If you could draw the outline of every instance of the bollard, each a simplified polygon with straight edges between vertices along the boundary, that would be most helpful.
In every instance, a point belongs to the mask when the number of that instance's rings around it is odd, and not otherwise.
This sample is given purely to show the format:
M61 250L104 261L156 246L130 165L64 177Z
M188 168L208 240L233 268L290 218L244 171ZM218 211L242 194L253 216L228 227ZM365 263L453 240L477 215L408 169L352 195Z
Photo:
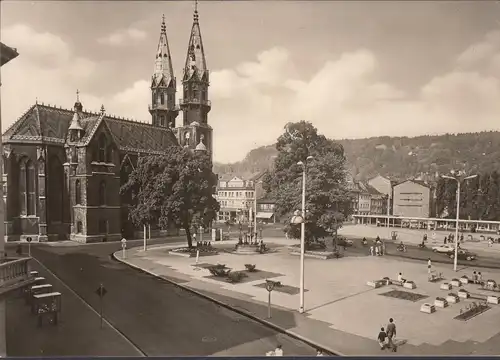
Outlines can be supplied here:
M199 252L200 254L199 248L196 253L196 265L198 265L199 259Z

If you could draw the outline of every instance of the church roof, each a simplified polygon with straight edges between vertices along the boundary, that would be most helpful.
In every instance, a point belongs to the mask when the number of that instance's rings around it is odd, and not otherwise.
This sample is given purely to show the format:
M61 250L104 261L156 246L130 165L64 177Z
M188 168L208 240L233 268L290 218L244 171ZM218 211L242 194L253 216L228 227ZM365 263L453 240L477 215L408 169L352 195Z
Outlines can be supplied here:
M172 145L178 146L177 139L170 129L149 124L115 117L100 113L84 112L80 113L80 124L85 133L80 142L87 146L102 122L110 132L117 147L122 151L146 153L163 153ZM3 143L43 143L65 145L68 130L74 115L74 111L41 104L35 104L26 111L3 135Z

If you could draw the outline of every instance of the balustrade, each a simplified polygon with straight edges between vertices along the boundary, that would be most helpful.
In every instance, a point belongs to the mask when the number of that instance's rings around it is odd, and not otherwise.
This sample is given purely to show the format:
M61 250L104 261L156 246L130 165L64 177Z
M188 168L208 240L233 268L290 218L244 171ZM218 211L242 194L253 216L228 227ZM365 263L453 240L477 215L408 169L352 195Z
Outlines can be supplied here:
M29 258L14 259L10 259L6 258L8 259L4 259L4 262L0 264L0 287L8 286L17 282L23 281L28 279L29 275L29 271L28 264Z

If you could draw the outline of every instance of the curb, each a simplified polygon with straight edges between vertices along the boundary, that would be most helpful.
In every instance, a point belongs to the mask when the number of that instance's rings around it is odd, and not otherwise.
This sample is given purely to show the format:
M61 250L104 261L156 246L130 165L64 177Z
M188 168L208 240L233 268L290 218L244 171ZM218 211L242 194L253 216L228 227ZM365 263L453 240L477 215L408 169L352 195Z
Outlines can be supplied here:
M314 341L288 330L282 328L269 321L260 318L244 310L238 309L217 299L202 293L192 288L185 286L163 277L148 270L144 270L138 266L131 263L124 259L121 259L116 256L117 252L113 252L111 256L114 260L125 264L133 268L161 279L170 283L178 287L219 305L223 307L253 320L272 329L289 336L295 339L303 342L314 348L322 350L335 356L346 356L345 354L335 351L317 343Z

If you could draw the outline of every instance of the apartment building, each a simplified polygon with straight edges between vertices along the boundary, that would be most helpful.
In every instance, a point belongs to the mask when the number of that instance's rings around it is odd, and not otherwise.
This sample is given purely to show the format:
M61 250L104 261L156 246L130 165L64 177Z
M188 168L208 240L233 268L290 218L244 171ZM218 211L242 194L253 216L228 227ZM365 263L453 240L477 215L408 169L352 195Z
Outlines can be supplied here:
M217 217L217 222L248 222L252 216L253 219L255 199L260 197L263 193L262 182L263 173L243 175L228 174L219 176L216 198L220 204L220 210Z
M431 204L431 188L429 184L423 181L411 179L413 180L407 180L395 185L393 189L394 199L393 212L395 216L408 217L427 218L430 216Z

